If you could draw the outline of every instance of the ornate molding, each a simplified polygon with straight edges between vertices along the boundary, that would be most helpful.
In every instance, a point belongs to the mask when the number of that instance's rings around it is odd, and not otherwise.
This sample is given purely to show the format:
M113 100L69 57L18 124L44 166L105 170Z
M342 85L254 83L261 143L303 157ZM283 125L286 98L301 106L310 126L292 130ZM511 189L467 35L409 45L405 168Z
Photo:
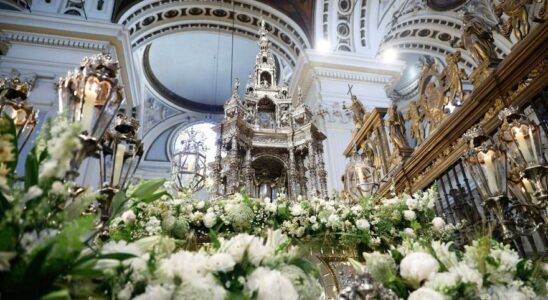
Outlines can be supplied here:
M11 31L5 30L3 35L5 42L9 42L26 43L58 47L74 48L98 51L99 52L108 52L110 48L109 42L102 42L89 40L68 38L49 35L15 31ZM1 38L0 42L2 42Z
M293 66L302 51L310 46L305 34L290 18L264 4L245 0L232 0L220 2L212 0L195 1L191 0L186 1L165 0L161 1L149 1L140 3L133 6L120 18L119 22L129 30L133 48L147 43L156 38L175 31L196 30L207 30L224 31L232 34L232 22L235 21L235 33L255 40L258 36L256 33L259 26L259 21L263 16L267 24L267 29L273 38L273 48Z
M394 76L385 76L381 75L364 73L354 72L348 72L331 69L324 69L318 68L314 70L314 75L318 77L356 81L379 84L390 85L394 82Z
M157 124L176 114L181 113L165 105L160 101L153 97L149 97L143 103L144 107L143 122L142 132L146 135L150 129L154 127Z

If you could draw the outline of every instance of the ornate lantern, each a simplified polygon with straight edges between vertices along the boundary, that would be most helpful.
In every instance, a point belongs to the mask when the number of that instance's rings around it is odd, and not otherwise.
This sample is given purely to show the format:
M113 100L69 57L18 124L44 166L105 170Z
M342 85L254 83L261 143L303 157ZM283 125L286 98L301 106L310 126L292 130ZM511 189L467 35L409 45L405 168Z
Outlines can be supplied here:
M126 190L140 162L143 152L143 144L137 137L136 133L139 127L139 122L133 118L129 118L124 114L121 113L116 116L114 123L114 131L107 131L104 141L101 158L101 180L103 187L109 187L120 190Z
M84 145L83 150L78 153L72 163L73 172L76 172L84 158L95 154L100 147L99 142L110 125L120 106L123 100L121 87L119 87L117 78L118 72L118 63L108 55L102 54L98 54L91 57L87 57L82 60L79 68L72 73L70 71L66 78L61 78L59 84L59 111L68 113L69 120L73 122L81 122L83 129L82 134L80 137Z
M172 174L172 179L179 190L188 190L192 192L196 192L203 188L205 183L206 167L206 159L205 154L206 150L203 134L191 128L184 132L181 142L182 146L180 150L173 155L171 165Z
M100 178L102 185L101 194L103 195L99 201L99 206L101 213L101 219L103 224L110 218L111 212L111 204L114 194L120 190L125 191L128 187L133 176L138 167L143 154L143 144L137 137L136 133L139 127L139 122L133 118L129 118L124 114L121 113L116 116L114 124L114 131L108 131L105 135L100 158Z
M512 238L512 234L504 217L505 212L508 207L507 188L507 166L506 153L502 147L494 142L489 136L485 135L481 127L477 126L470 129L463 136L464 140L469 143L468 148L464 155L463 159L464 163L472 177L479 192L485 204L494 215L497 223L501 226L502 235L503 239L507 240Z
M6 114L12 118L15 125L16 126L19 150L23 148L28 141L35 128L37 121L36 117L37 113L32 106L28 105L26 101L29 91L32 85L29 81L22 81L18 78L11 79L7 78L5 79L0 79L0 115Z
M548 178L546 175L547 170L546 161L542 152L542 146L539 126L525 117L524 115L519 113L517 109L512 106L501 111L499 117L503 122L501 126L499 136L501 141L507 146L509 156L522 173L522 179L526 188L527 192L532 194L531 196L538 200L537 203L539 209L546 209L546 200L548 200Z
M350 195L351 196L356 199L373 195L377 190L379 186L376 174L376 170L370 165L368 159L363 157L355 150L351 157L345 173L345 187Z

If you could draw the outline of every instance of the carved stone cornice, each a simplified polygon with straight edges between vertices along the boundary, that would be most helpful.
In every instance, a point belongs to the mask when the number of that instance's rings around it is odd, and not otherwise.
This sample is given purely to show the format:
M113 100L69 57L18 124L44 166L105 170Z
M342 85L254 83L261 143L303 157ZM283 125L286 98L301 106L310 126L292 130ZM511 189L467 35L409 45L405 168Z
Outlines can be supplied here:
M404 191L408 186L410 193L426 188L448 168L460 159L465 149L465 145L461 137L466 130L479 122L486 133L491 134L498 128L500 122L495 116L503 107L510 106L522 107L544 90L548 81L548 49L546 45L548 41L548 23L543 23L517 44L513 50L501 63L491 76L473 91L468 101L458 108L440 124L438 130L429 136L419 148L404 163L401 170L392 176L397 191ZM379 192L382 196L390 192L391 181L382 185Z
M11 31L5 30L3 33L3 38L0 38L0 45L4 38L5 42L12 42L36 44L48 46L57 46L70 48L74 48L98 51L101 52L109 50L109 43L105 42L81 39L69 38L44 34L33 33L17 31Z

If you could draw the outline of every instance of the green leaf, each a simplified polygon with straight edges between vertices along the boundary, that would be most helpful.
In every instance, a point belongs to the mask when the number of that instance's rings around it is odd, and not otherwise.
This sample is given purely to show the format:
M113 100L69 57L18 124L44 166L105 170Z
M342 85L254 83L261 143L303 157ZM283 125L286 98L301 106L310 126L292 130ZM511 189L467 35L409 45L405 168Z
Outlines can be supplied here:
M213 230L210 230L209 234L211 243L214 249L219 249L221 246L221 244L217 236L217 231Z
M39 166L37 158L33 147L33 151L30 152L26 159L25 164L25 172L24 176L25 180L25 189L27 190L32 186L37 185L39 181Z
M118 191L114 196L112 200L112 213L111 218L112 218L116 217L120 212L121 214L121 210L124 204L127 200L125 193L122 191Z
M165 195L166 196L171 197L171 195L165 191L160 191L162 192L155 193L151 195L141 198L140 202L149 203L155 201L159 199L163 196Z
M18 147L17 130L15 125L13 121L5 112L2 118L9 125L7 126L1 126L5 128L0 128L0 133L3 134L7 134L11 136L10 140L12 144L13 148L13 150L14 160L7 162L6 164L9 170L13 171L12 172L16 169L18 156Z
M0 191L0 220L2 220L5 214L12 206L11 204L6 198L2 191Z
M17 242L17 235L18 235L14 227L10 225L5 225L0 228L0 251L11 251L16 250Z
M131 197L136 199L140 201L144 199L149 197L159 190L163 185L166 179L162 178L158 178L156 179L147 180L137 186L137 187L131 195Z
M66 289L62 289L64 290L60 290L53 292L52 292L40 298L42 300L59 300L70 299L70 294L68 290Z
M82 249L86 246L83 241L86 234L90 231L92 223L94 220L95 216L89 215L90 216L85 216L66 224L62 231L58 235L54 237L53 248L43 269L44 272L57 274L71 267L79 255Z

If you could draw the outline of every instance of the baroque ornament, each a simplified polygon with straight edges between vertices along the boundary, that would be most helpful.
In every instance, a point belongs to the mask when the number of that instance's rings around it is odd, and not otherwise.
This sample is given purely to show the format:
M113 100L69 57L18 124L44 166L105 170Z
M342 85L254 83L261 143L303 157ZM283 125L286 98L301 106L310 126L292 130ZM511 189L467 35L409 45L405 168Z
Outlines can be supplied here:
M245 98L241 100L239 94L239 80L235 83L232 96L224 105L225 117L223 123L215 128L220 137L217 146L217 153L215 161L212 166L216 195L233 194L245 189L251 196L275 198L279 194L287 194L291 197L302 195L327 197L327 184L322 142L326 137L313 123L313 114L303 102L299 88L297 101L293 101L288 92L288 88L277 84L277 69L273 55L270 49L271 43L268 38L265 23L261 22L259 33L259 50L254 71L246 85Z

